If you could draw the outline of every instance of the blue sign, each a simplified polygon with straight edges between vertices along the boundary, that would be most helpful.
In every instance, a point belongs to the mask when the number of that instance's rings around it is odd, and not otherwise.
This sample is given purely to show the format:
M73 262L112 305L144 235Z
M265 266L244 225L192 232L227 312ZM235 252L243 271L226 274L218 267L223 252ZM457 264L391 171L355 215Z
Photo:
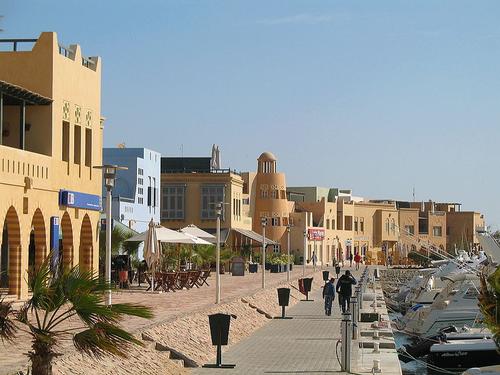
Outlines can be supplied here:
M59 242L60 236L59 232L60 224L59 217L53 215L50 219L50 250L52 253L52 257L50 266L53 273L57 268L58 261L60 252L59 249Z
M65 190L60 190L59 195L59 204L64 206L85 209L99 211L101 210L101 197L98 195L96 195Z

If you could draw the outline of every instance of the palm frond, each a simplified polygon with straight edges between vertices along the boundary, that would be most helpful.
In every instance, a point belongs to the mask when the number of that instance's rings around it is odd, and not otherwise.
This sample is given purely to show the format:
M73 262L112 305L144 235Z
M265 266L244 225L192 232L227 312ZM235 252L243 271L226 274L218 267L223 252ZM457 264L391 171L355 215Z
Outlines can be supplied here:
M12 341L14 338L17 331L17 328L14 322L14 311L12 307L12 302L5 302L3 298L0 301L0 338L3 342L4 340L8 341Z
M73 342L77 350L85 354L99 358L107 354L123 357L127 357L127 351L133 343L143 347L143 343L127 332L115 325L102 322L96 324L91 328L76 334L73 339Z
M154 317L153 312L151 308L146 306L126 303L122 304L112 304L111 309L116 313L122 315L136 316L141 318L150 319Z

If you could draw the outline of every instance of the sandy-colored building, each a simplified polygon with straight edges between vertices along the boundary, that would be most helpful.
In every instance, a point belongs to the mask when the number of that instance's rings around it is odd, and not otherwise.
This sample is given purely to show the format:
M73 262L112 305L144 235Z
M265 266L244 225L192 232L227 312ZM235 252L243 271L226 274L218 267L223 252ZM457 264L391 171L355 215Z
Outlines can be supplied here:
M80 265L87 269L98 267L98 230L102 173L93 167L102 163L102 122L100 110L101 90L101 60L97 57L84 57L79 45L62 46L54 32L44 32L36 39L28 41L9 41L12 50L1 49L0 57L0 219L3 223L0 258L0 287L12 295L23 298L28 294L27 276L29 271L39 265L51 249L66 266Z
M287 199L285 174L277 171L277 159L271 152L265 152L259 155L257 172L247 172L242 175L246 185L245 191L248 191L250 202L250 213L252 217L252 230L257 233L262 234L262 217L267 218L266 233L266 237L277 243L274 250L279 252L280 246L286 250L287 242L287 226L289 223L290 205Z

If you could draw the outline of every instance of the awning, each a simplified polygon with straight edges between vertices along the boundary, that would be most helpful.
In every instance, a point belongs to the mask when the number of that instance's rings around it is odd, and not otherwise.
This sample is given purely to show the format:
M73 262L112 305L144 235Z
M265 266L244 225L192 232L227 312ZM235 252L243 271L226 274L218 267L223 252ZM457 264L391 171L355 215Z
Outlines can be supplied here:
M51 104L53 100L19 86L0 80L0 90L4 95L4 103L9 105L9 97L16 101L24 101L28 104L39 105L47 105Z
M251 230L249 230L238 228L231 228L232 230L245 236L259 243L262 243L262 235L258 233ZM278 245L279 243L269 239L266 236L266 244L271 245Z

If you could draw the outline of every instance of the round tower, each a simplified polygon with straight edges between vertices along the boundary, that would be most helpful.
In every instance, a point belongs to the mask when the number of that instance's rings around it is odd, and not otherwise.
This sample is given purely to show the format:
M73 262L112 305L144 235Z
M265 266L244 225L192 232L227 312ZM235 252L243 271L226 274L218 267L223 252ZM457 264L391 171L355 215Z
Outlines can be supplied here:
M288 202L286 196L286 187L285 174L277 172L277 158L270 152L263 152L257 160L258 164L256 177L255 194L255 207L253 221L253 230L262 234L261 217L267 217L266 237L285 245L286 248L285 238L286 228L289 222L289 215Z

